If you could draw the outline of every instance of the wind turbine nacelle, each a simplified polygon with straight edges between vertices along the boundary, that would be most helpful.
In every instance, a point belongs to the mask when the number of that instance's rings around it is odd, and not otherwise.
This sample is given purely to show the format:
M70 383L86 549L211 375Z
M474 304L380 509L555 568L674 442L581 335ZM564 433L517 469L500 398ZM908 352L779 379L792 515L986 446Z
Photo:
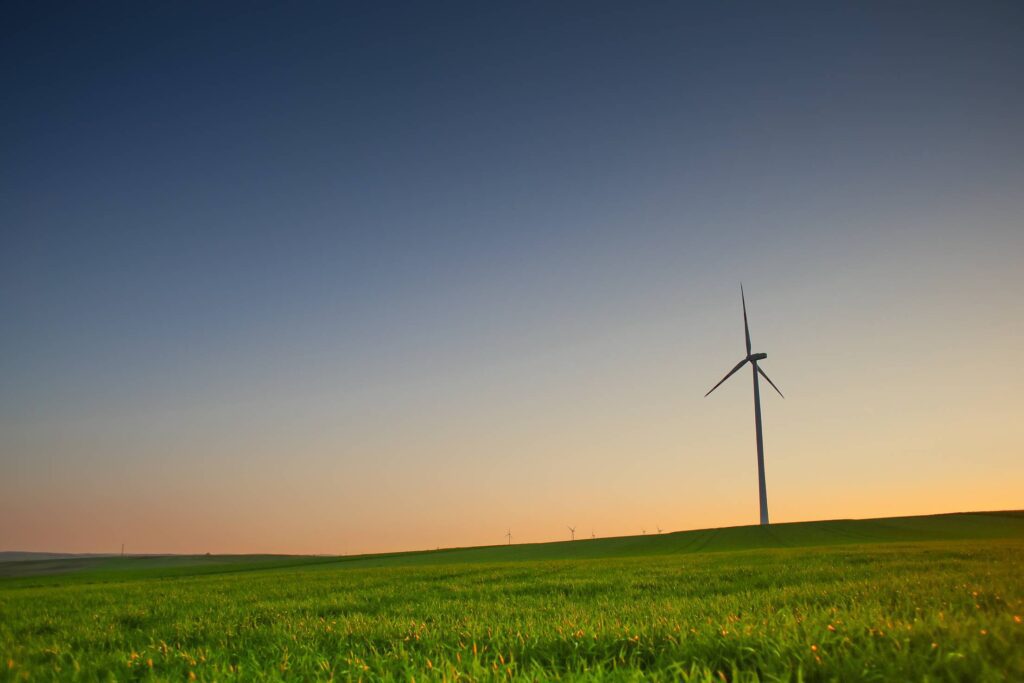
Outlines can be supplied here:
M747 360L752 362L760 360L763 360L767 358L767 353L757 353L748 355Z

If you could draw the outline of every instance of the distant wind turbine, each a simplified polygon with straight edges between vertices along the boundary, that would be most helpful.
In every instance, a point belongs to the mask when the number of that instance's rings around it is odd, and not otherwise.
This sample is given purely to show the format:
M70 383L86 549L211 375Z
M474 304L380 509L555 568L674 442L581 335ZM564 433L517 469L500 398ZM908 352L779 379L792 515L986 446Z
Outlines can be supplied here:
M660 534L661 534L663 530L662 529L660 526L657 526L657 533Z
M574 540L575 536L574 537L575 532L575 528L573 527L566 527L570 530L571 534L571 540L575 541Z
M506 534L506 536L508 540L508 544L511 545L512 534L511 533L510 529L509 529Z
M759 491L760 513L760 525L769 525L764 465L763 441L759 386L759 374L784 398L783 394L762 369L758 366L758 361L768 358L766 353L752 353L751 341L745 305L745 296L741 285L741 299L743 307L745 338L747 356L742 360L721 380L705 394L705 398L745 365L748 361L752 366L754 401Z

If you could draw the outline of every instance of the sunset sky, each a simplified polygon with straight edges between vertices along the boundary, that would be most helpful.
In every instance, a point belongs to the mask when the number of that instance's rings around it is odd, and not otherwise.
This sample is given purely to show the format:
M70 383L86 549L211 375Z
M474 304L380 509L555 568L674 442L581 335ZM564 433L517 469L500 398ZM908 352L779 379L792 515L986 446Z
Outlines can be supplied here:
M768 500L773 522L1024 507L1024 3L517 3L442 4L19 3L5 8L0 42L0 550L101 552L347 553L501 543L509 527L516 542L597 536L757 523L757 489L751 381L746 369L705 399L703 394L744 355L739 282L746 288L754 350L769 353L762 366L787 396L763 393Z

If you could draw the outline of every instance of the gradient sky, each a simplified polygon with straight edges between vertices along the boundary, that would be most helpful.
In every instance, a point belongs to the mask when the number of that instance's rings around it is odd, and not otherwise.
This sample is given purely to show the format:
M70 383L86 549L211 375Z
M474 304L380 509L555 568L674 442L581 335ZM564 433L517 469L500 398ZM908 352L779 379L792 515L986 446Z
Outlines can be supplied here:
M746 285L754 345L787 398L764 394L767 482L773 522L1024 507L1024 266L1024 3L520 3L450 4L15 3L2 10L0 46L0 550L187 552L347 553L503 542L506 527L522 542L585 536L756 523L757 492L750 376L744 371L705 400L702 394L744 355L738 282Z

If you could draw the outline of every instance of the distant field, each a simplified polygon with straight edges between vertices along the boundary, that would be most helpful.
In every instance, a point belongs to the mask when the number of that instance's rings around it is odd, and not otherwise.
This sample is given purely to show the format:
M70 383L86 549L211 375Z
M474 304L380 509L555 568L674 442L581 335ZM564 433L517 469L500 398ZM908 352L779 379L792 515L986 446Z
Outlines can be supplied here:
M790 680L1024 680L1024 513L1006 512L745 527L621 538L358 557L221 556L129 558L97 557L0 562L0 680L227 679L449 680L583 678L719 681Z

